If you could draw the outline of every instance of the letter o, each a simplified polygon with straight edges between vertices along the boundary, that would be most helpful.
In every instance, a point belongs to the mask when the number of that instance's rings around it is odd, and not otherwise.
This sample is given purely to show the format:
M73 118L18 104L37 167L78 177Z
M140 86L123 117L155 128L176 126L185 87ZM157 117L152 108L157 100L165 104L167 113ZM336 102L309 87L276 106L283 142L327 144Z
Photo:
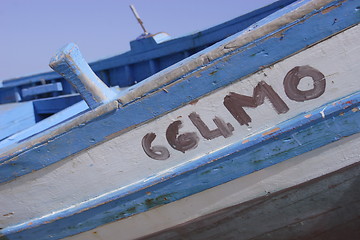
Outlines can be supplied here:
M283 83L285 92L289 99L299 102L303 102L309 100L317 98L325 92L326 82L325 76L320 71L310 66L306 65L304 66L299 66L295 67L288 72L284 79ZM314 83L314 87L310 90L302 91L298 89L298 85L303 77L311 77Z

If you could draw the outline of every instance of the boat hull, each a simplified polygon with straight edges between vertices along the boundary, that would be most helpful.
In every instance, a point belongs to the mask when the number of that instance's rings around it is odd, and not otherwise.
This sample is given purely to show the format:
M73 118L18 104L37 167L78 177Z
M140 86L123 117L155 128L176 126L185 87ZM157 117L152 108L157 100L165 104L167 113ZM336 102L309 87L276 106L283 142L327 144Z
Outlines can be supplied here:
M354 171L345 169L349 166L356 166L359 161L359 114L360 91L358 82L360 49L356 41L360 34L359 18L356 1L319 1L300 2L240 33L148 79L113 101L28 139L16 142L10 150L1 155L1 173L0 199L7 212L2 213L3 229L1 233L9 239L20 239L29 235L34 239L58 239L77 234L99 233L111 225L124 230L133 219L161 216L167 216L170 221L164 221L151 231L146 227L135 232L140 235L124 235L124 239L146 236L158 232L156 236L172 236L172 230L165 230L174 226L185 234L194 234L186 227L188 222L203 226L199 238L211 233L205 225L223 216L237 211L235 205L241 207L266 199L276 199L287 192L297 202L293 189L299 189L305 200L298 203L305 208L311 199L306 197L323 180L350 176ZM186 210L187 201L198 198L193 204L197 209ZM319 198L334 193L325 185L320 184L326 191ZM348 191L345 183L335 190L344 194ZM270 233L271 229L265 229L252 236ZM354 215L349 214L349 219L359 214L354 203ZM288 200L279 199L279 206L286 205ZM173 212L185 212L171 220ZM263 209L276 207L265 203ZM287 227L280 220L278 227ZM298 215L305 220L309 215ZM336 186L336 180L328 180Z

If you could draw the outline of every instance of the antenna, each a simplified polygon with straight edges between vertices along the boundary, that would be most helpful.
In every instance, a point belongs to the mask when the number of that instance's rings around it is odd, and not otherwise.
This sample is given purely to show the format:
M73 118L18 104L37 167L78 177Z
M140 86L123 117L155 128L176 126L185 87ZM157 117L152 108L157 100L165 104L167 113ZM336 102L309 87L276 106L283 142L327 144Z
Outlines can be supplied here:
M134 6L135 5L130 5L130 7L135 17L139 23L144 32L145 35L149 34L148 33L144 26L142 21Z

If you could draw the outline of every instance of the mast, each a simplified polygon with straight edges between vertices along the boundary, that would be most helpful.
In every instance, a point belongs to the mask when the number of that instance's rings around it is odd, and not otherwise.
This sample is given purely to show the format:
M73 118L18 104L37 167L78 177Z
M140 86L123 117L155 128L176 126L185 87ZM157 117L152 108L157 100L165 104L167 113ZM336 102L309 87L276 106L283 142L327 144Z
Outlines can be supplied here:
M143 24L143 22L140 17L135 8L134 5L130 5L130 7L135 17L140 25L144 32L144 34L145 36L149 34L145 28Z

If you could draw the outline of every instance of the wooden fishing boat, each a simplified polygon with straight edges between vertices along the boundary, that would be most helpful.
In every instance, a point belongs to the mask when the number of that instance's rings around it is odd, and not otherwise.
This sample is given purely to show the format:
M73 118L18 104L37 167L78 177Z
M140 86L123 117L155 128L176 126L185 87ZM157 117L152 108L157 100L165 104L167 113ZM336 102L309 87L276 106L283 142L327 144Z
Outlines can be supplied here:
M70 82L82 96L88 107L69 118L69 108L0 143L0 208L1 239L258 239L357 239L360 235L360 191L357 187L360 179L360 148L359 94L360 48L358 41L360 34L360 2L353 0L306 0L296 2L274 13L243 30L155 74L124 91L113 90L100 81L83 59L74 43L67 45L51 60L50 66Z

